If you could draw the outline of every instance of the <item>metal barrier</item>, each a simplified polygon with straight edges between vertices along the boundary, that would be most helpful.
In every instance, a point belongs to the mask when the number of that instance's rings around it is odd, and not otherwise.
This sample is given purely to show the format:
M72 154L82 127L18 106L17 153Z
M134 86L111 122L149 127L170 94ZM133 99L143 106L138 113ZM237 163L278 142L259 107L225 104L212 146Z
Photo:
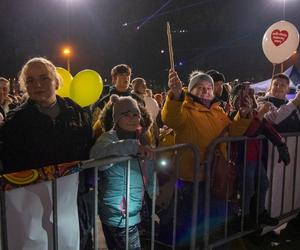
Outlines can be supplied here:
M175 155L178 155L178 151L188 149L192 151L195 158L194 175L193 197L192 218L192 225L190 243L191 249L196 249L196 232L198 197L198 181L197 176L199 175L200 159L199 152L196 146L189 144L180 144L173 146L155 149L156 154L169 151L175 151ZM126 203L126 208L129 208L130 182L130 163L134 158L130 156L126 156L124 157L113 157L102 159L94 159L77 163L73 166L74 170L73 173L91 168L95 168L95 178L98 179L98 170L117 163L127 161L127 180ZM56 250L59 249L58 234L58 222L59 218L57 214L57 177L51 176L52 177L45 180L46 181L51 181L52 189L52 208L53 214L52 247L48 248ZM1 181L1 188L0 192L1 204L0 208L1 212L0 220L1 220L1 250L9 250L8 240L6 218L6 208L4 183ZM154 222L155 214L155 198L152 202L151 231L151 249L154 249L155 237L154 239L155 231L155 226ZM175 200L173 224L173 236L176 237L176 212L177 207L176 192L175 193ZM126 209L126 249L130 249L128 247L129 234L128 227L129 209ZM95 249L98 249L97 243L98 241L98 233L96 223L94 229L94 237ZM98 198L98 184L96 180L95 185L95 202ZM98 215L98 205L96 201L95 204L95 213L94 217L96 222ZM153 186L153 191L156 190L157 183L155 180ZM172 248L175 249L175 241L173 238L173 244ZM156 168L154 171L154 177L156 177ZM0 180L3 180L3 176L0 176ZM33 171L39 171L38 169ZM17 186L13 188L18 188Z
M291 159L289 166L284 167L277 163L278 158L278 154L275 150L273 145L269 142L268 147L268 152L262 152L264 136L262 136L251 138L243 136L239 137L224 137L218 138L212 142L207 152L208 157L205 163L206 177L205 203L204 242L204 249L212 249L244 236L256 230L261 226L258 223L258 214L259 192L257 192L256 203L256 223L257 227L250 230L245 228L245 206L245 199L244 195L247 187L245 185L247 161L248 141L259 140L258 171L259 173L263 166L262 163L262 154L268 153L268 158L267 171L270 184L266 199L266 207L272 216L281 220L287 217L295 214L300 211L300 192L296 190L296 186L300 186L300 171L296 169L300 164L300 160L297 156L300 152L298 143L300 134L298 133L283 134L283 135L289 148ZM229 235L229 224L228 205L230 202L227 197L225 201L224 200L226 206L224 222L224 232L223 237L219 237L219 239L211 240L210 219L211 181L211 175L214 152L220 143L226 143L227 147L227 157L230 158L232 143L242 143L244 148L242 164L237 167L243 168L242 185L239 200L241 211L240 216L236 215L236 217L240 223L240 230ZM260 179L260 175L258 175L256 189L256 191L259 190L261 180ZM276 192L276 201L274 198L273 193ZM280 200L278 199L279 195L282 196Z
M300 193L295 188L300 183L300 171L296 169L300 164L300 157L296 156L300 153L299 140L299 134L283 134L289 146L292 162L286 167L277 168L277 163L278 156L273 145L269 145L268 153L269 159L267 168L270 181L270 190L267 195L266 206L271 214L281 219L285 218L296 213L300 210ZM203 239L204 245L204 249L211 249L227 243L235 239L241 238L257 229L249 230L245 230L244 219L244 195L246 187L245 184L245 170L243 173L243 178L241 190L241 195L239 201L241 205L240 225L239 230L231 234L229 230L228 199L224 200L225 204L224 232L223 237L216 239L212 239L210 227L211 223L210 210L211 188L211 168L214 152L217 146L221 143L226 143L228 147L227 153L229 158L233 143L241 142L244 146L243 167L246 167L247 143L252 140L259 140L262 147L263 136L253 138L243 137L227 137L217 138L210 146L207 152L208 157L205 163L206 180L205 185L205 205L204 232ZM181 144L168 147L155 149L155 154L171 151L175 151L176 179L178 176L178 157L180 157L178 151L188 149L192 151L195 158L193 191L192 224L190 239L190 249L196 249L197 241L197 236L196 232L197 224L198 197L199 185L197 177L200 169L200 156L197 147L191 144ZM122 157L112 157L103 159L91 160L78 163L74 166L74 173L85 169L94 168L95 178L98 179L98 171L116 163L127 162L127 178L126 207L129 208L130 182L130 162L136 158L129 156ZM53 249L59 249L58 234L57 197L57 178L49 179L52 183L53 217ZM7 229L7 225L5 213L5 192L2 187L0 191L1 206L0 204L1 214L0 218L1 222L1 250L8 250ZM176 238L177 208L178 198L176 185L175 184L173 219L173 236L172 249L176 249ZM151 249L155 249L155 198L152 202L151 231ZM128 249L128 242L129 236L128 227L129 209L126 210L126 249ZM98 249L98 235L97 226L94 226L94 237L95 249ZM98 183L96 180L95 185L95 201L98 200ZM280 204L275 203L273 194L275 191L279 198L279 189L281 199L276 199L277 203L280 200ZM98 203L95 202L95 223L98 217ZM153 182L153 193L155 193L157 182ZM263 152L260 149L259 158L261 160ZM260 178L258 178L257 187L260 187ZM154 172L154 178L157 174L157 166ZM258 220L258 213L256 213L256 223ZM260 160L259 168L263 167ZM257 196L257 204L259 198Z
M189 149L192 151L195 158L194 175L193 197L192 218L192 222L191 237L190 242L191 249L196 249L196 231L198 200L198 179L196 178L199 174L200 160L200 156L197 147L192 144L179 144L173 146L158 148L153 151L157 154L164 152L174 151L178 154L176 151L184 149ZM114 163L127 161L127 174L126 172L127 180L126 204L126 208L129 208L129 199L128 198L130 194L130 177L130 162L134 157L125 157L121 158L113 158L107 159L91 160L82 164L81 168L84 169L96 167L95 175L97 176L98 170L102 167L106 168L106 166ZM152 199L151 229L151 249L154 250L155 238L155 204L156 200ZM175 201L173 223L173 240L172 249L175 249L176 225L177 201L177 197L176 186L175 188ZM128 227L129 209L126 209L126 250L128 250ZM157 184L156 180L157 170L156 172L157 167L156 165L154 172L153 194L155 193ZM98 232L96 231L93 233L96 235L95 242L95 249L97 249L97 240ZM98 194L98 188L95 188L95 200L97 200ZM97 203L95 206L95 211L97 211ZM95 222L97 217L97 213L95 213ZM98 229L94 227L95 231ZM157 164L157 162L154 163Z

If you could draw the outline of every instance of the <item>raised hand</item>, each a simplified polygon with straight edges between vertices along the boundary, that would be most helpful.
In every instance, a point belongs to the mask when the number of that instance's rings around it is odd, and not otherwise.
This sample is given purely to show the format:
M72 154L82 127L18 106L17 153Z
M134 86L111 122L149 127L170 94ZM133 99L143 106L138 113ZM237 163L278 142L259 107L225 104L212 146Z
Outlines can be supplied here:
M270 103L266 102L264 103L258 108L257 117L261 120L262 120L265 114L270 111L271 105Z
M176 71L171 69L169 71L169 80L168 85L170 89L174 96L174 99L177 100L180 98L182 91L182 84L180 80Z

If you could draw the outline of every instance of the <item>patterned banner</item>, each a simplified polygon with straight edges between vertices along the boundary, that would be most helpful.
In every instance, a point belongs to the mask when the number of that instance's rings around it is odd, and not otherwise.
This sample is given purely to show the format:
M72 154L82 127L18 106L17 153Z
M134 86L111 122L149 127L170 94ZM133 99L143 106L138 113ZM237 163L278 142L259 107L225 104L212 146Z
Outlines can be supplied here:
M69 175L80 171L79 161L75 161L73 162L65 163L43 167L38 169L33 169L1 175L0 176L0 190L5 191L11 190L17 188L25 186L52 180L56 179L60 177Z

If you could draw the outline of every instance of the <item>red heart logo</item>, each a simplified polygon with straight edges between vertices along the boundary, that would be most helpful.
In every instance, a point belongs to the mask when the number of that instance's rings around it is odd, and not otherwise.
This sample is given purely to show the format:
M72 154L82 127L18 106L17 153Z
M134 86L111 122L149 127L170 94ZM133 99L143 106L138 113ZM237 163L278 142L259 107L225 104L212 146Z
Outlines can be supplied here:
M284 30L275 29L277 30L273 30L271 34L271 39L275 46L279 46L284 43L287 39L289 34L288 35L288 31Z

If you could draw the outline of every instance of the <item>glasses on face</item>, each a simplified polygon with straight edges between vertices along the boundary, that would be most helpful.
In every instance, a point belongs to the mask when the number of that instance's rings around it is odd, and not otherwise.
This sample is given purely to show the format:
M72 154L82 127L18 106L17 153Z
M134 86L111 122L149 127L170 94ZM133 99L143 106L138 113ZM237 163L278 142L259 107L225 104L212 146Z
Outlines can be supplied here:
M38 83L41 85L43 85L52 81L52 79L47 75L43 75L37 78L29 77L27 78L25 84L26 82L27 87L28 86Z
M134 117L140 117L140 114L136 112L128 111L126 112L121 113L122 116L131 117L131 116Z

